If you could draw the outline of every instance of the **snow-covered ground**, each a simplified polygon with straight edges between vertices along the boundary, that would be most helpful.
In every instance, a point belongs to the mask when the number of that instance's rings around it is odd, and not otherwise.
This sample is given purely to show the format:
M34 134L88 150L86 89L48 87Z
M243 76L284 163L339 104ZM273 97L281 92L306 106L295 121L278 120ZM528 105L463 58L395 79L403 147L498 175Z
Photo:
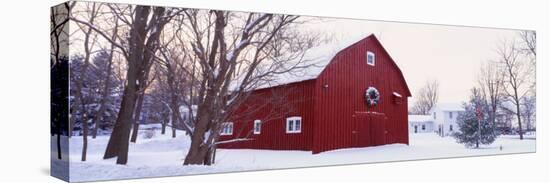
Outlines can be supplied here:
M183 166L182 164L189 145L189 139L181 131L175 139L171 138L171 131L167 130L167 134L163 135L157 130L152 138L145 138L147 131L141 131L137 143L130 145L128 165L115 165L116 159L103 160L102 156L106 147L109 136L99 136L95 139L89 139L88 154L88 161L80 162L82 143L82 137L72 137L70 141L70 181L84 181L166 176L213 173L284 168L365 163L394 161L441 158L501 154L535 152L535 143L534 136L521 140L516 136L501 136L491 145L476 149L467 149L463 145L455 143L452 137L442 138L432 133L422 134L411 134L409 146L402 144L396 144L373 147L343 149L331 151L313 155L308 151L281 151L244 149L240 150L228 149L219 149L217 153L216 164L212 166Z

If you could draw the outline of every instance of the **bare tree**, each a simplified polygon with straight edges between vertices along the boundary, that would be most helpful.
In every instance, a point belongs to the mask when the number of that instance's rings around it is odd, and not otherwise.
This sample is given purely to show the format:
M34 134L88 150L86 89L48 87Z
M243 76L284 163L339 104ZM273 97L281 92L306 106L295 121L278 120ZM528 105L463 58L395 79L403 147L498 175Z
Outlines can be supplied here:
M521 51L525 52L534 56L536 56L536 33L535 31L531 31L525 30L526 31L521 31L520 34L521 40L523 41L524 45L521 49Z
M426 83L422 88L418 90L417 95L416 93L417 98L411 110L412 112L413 113L418 114L427 115L428 113L437 103L439 95L438 94L439 86L439 82L436 80L431 80L426 82Z
M169 95L167 89L164 85L163 79L158 79L163 76L160 73L155 76L157 77L152 84L150 95L152 99L152 105L149 109L150 113L149 119L150 118L154 121L160 121L161 127L161 134L165 135L166 131L166 127L170 124L169 119L170 121L170 111L171 111L170 107L166 105L169 99ZM162 71L157 71L159 67L155 67L155 72L160 72Z
M146 85L139 82L147 80L149 70L158 45L158 39L166 23L171 20L171 15L174 9L167 10L163 7L159 7L143 6L139 5L135 6L128 5L124 6L109 5L113 15L128 26L129 30L129 36L120 42L111 39L109 35L92 23L81 20L75 17L71 17L71 20L79 24L86 25L95 31L110 43L119 49L127 60L127 65L126 80L120 108L114 128L108 143L104 157L105 159L110 158L117 157L117 164L127 164L128 150L130 134L132 123L136 109L139 93Z
M113 71L112 73L112 67L113 59L115 52L115 45L111 44L109 52L109 57L107 63L106 74L104 78L103 77L104 84L100 103L99 104L99 108L95 114L92 123L96 125L95 126L92 132L92 138L95 139L97 135L98 131L99 127L100 129L102 119L101 118L106 109L106 105L110 91L112 86L110 85ZM111 38L114 41L116 41L118 30L119 29L115 28L113 31ZM113 17L115 24L116 25L113 27L118 27L118 19Z
M509 42L503 42L502 45L498 48L497 52L500 56L500 62L501 68L505 74L504 91L506 95L507 100L511 102L515 107L515 115L516 115L518 124L520 139L523 139L523 130L521 113L521 99L525 96L530 92L528 84L529 80L528 63L524 60L519 51L515 41Z
M496 114L499 107L502 97L502 93L504 81L504 73L498 69L498 63L492 61L488 61L485 65L481 67L480 72L478 76L478 83L480 87L481 93L489 106L490 110L489 111L489 119L494 128L496 125Z
M536 89L536 79L534 79L536 76L536 32L534 31L524 30L519 33L519 36L522 43L518 47L518 52L522 53L526 57L529 59L528 69L528 75L530 75L525 77L534 78L529 81L528 81L531 92L534 93Z
M86 161L86 156L88 141L87 137L89 129L88 126L88 117L91 116L87 112L86 106L84 100L84 95L82 92L83 86L86 79L91 58L92 54L92 49L93 45L96 41L95 37L94 37L92 28L88 27L81 26L80 28L83 32L84 36L83 45L84 49L84 58L82 67L80 71L81 75L76 76L75 82L76 81L74 97L74 102L72 106L73 110L71 112L70 123L74 125L75 121L77 117L76 113L79 112L82 114L80 120L82 124L83 134L83 143L81 161ZM86 3L85 10L87 12L87 21L93 24L98 15L100 5L95 3Z
M50 40L51 54L50 52L51 60L50 58L52 67L64 56L68 55L68 48L63 45L68 45L68 41L69 35L68 30L69 26L67 26L69 21L69 14L75 3L73 2L71 3L67 2L62 4L62 6L55 6L50 8L50 26L51 30L50 35Z
M192 56L192 66L188 73L190 73L190 83L197 83L190 86L199 86L190 90L190 96L196 96L198 109L196 115L192 120L193 126L185 127L191 129L191 145L183 164L204 164L209 165L214 162L216 143L219 136L221 123L228 117L229 112L249 95L251 90L260 85L272 82L277 74L288 73L298 69L309 67L313 64L306 64L307 59L303 59L305 51L314 46L319 39L317 35L302 33L295 28L303 22L297 21L298 16L249 13L238 13L219 11L186 10L186 29L185 33Z
M50 12L50 43L51 51L50 55L51 89L51 134L56 136L57 158L62 160L61 135L66 132L70 132L70 126L67 126L69 121L65 118L69 113L67 105L68 101L68 83L67 79L68 75L68 29L69 14L74 4L67 2L57 6L51 7ZM70 136L70 133L66 133Z

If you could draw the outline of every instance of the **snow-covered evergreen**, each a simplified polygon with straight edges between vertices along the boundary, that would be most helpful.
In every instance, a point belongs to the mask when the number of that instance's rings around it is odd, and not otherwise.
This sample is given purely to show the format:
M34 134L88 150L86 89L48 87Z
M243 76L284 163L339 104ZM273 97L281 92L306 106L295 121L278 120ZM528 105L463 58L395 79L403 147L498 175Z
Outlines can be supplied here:
M76 118L73 133L75 135L79 135L82 128L82 121L87 120L91 121L99 110L105 83L106 82L107 72L113 72L112 67L109 67L109 50L101 50L93 57L92 61L87 69L86 73L82 73L82 70L84 62L83 57L79 55L72 56L70 62L70 86L75 86L76 80L84 77L84 84L82 90L83 99L82 103L83 111L76 111L71 113ZM101 117L102 122L100 126L100 131L112 129L119 108L121 91L120 80L113 74L111 74L109 80L108 94L104 104L106 108ZM70 87L70 103L74 105L76 88L74 87ZM94 123L88 123L90 127L94 127ZM75 106L71 106L72 109Z
M474 88L469 102L464 104L465 111L458 115L457 123L459 128L458 132L454 132L453 136L457 141L459 143L463 144L467 147L473 147L478 148L480 144L488 145L494 142L497 136L494 125L491 124L489 113L489 105L483 99L481 94L478 89Z

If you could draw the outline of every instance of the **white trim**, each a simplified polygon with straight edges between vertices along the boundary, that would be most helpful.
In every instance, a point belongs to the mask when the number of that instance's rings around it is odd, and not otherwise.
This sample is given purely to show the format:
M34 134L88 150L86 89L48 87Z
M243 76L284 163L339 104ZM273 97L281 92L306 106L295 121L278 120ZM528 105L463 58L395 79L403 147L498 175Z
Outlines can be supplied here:
M397 97L402 98L402 95L397 92L393 92L393 95Z
M302 125L302 117L300 116L291 116L293 117L288 117L286 120L286 127L285 129L286 133L301 133Z
M367 53L366 60L368 65L375 66L376 61L375 56L376 55L372 52L370 51L367 51ZM368 56L372 56L372 63L370 63L368 58L370 57Z
M261 120L254 120L253 125L253 134L260 134L261 132L261 127L262 125ZM258 131L256 131L256 125L258 125Z
M232 135L233 129L233 122L225 122L221 124L221 131L220 135Z

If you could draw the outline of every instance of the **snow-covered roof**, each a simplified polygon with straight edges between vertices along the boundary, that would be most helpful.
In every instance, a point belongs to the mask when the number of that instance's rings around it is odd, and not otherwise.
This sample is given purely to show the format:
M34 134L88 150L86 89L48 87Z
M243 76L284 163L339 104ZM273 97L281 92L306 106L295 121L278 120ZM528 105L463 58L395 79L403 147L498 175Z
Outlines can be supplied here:
M439 111L464 111L464 108L462 104L456 103L437 103L430 111L438 110Z
M306 51L303 57L299 58L304 62L307 67L296 69L291 72L287 72L272 76L271 80L267 81L263 83L259 83L249 89L255 90L267 88L293 83L314 79L316 79L331 62L336 55L347 48L370 37L374 37L374 40L379 41L373 33L365 32L364 34L342 35L315 47L313 47ZM406 86L405 96L411 96L408 86ZM235 88L239 82L237 78L237 82L233 83L231 88ZM394 93L395 96L401 97L400 93ZM291 65L297 61L290 61L289 64ZM392 63L397 67L396 63L394 63L392 58ZM402 75L401 71L397 68L401 75ZM403 82L407 85L405 81L403 77Z
M433 121L433 119L431 115L409 115L408 117L410 122L428 122Z
M317 78L324 69L332 60L338 53L349 46L354 44L374 34L371 33L366 33L361 35L346 36L342 36L338 38L334 38L331 40L321 44L306 51L304 57L300 59L307 65L311 65L311 66L299 69L296 69L291 72L284 73L276 75L273 80L268 83L261 84L255 89L267 88L287 84L313 79Z

